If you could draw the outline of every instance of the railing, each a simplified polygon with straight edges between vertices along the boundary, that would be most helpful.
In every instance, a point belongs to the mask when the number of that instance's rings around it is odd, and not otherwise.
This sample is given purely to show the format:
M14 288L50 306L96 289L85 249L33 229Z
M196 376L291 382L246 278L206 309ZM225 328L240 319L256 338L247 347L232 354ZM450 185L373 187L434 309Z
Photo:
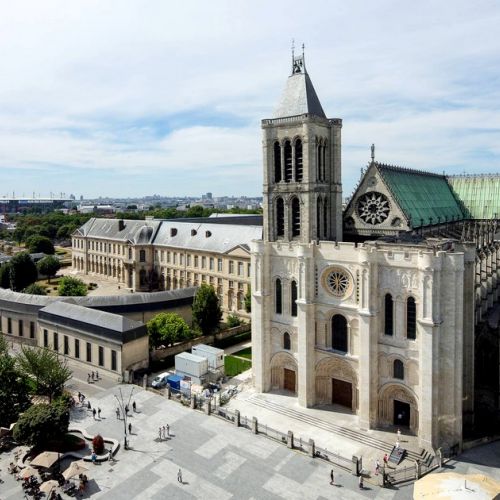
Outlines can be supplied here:
M405 467L396 469L386 473L386 479L389 484L394 484L409 481L415 480L417 475L416 465L413 465Z
M352 460L344 457L337 453L329 451L325 448L323 449L319 447L315 447L315 457L322 459L338 466L345 469L350 471L352 466Z
M263 434L269 438L281 443L286 444L287 442L287 434L285 434L266 425L259 425L258 430L259 434Z

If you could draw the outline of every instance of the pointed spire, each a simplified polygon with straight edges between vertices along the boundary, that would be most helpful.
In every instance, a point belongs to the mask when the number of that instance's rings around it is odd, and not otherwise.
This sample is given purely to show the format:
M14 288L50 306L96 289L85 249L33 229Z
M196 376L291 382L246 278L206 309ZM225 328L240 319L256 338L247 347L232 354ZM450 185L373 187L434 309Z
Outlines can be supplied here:
M371 148L371 162L374 163L375 161L375 145L376 144L372 143Z

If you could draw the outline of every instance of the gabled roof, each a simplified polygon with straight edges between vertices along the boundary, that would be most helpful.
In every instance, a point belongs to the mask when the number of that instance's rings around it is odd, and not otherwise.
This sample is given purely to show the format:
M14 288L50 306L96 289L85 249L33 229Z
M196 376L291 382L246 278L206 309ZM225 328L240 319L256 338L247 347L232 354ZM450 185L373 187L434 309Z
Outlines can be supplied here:
M500 174L484 174L482 175L467 175L449 176L447 180L455 194L461 201L470 218L477 219L496 219L500 218Z
M274 113L272 118L281 118L305 114L311 114L322 118L326 117L313 85L306 70L304 56L297 57L293 58L292 74L288 79L279 104Z
M375 162L376 167L389 190L405 215L412 227L418 227L422 225L427 225L453 220L460 220L466 218L459 201L455 196L446 180L445 176L423 171L414 170L382 164Z

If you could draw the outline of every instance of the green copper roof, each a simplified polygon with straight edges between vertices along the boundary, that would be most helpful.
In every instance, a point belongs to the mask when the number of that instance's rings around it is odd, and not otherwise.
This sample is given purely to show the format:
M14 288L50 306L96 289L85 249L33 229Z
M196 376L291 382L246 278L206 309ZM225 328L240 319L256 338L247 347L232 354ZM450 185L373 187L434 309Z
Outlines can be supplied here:
M466 210L470 213L470 217L474 219L489 219L500 218L500 175L497 174L487 175L474 175L452 176L448 177L448 181L456 195L462 202Z
M464 215L459 202L453 193L444 176L426 172L385 165L376 163L376 165L385 183L407 218L412 227L418 227L422 225L435 224L439 222L464 219Z

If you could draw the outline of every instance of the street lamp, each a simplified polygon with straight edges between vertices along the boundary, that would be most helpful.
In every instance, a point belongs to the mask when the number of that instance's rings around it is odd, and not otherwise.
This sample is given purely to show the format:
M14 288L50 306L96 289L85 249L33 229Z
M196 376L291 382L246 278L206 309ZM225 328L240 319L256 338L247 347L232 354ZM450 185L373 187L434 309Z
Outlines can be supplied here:
M117 395L114 395L114 396L118 403L118 406L121 411L123 415L124 429L124 450L128 449L127 436L127 419L128 415L126 409L128 409L133 391L134 387L133 386L127 403L126 405L124 402L123 395L120 387L120 390L119 388L120 393L120 397L119 399Z

